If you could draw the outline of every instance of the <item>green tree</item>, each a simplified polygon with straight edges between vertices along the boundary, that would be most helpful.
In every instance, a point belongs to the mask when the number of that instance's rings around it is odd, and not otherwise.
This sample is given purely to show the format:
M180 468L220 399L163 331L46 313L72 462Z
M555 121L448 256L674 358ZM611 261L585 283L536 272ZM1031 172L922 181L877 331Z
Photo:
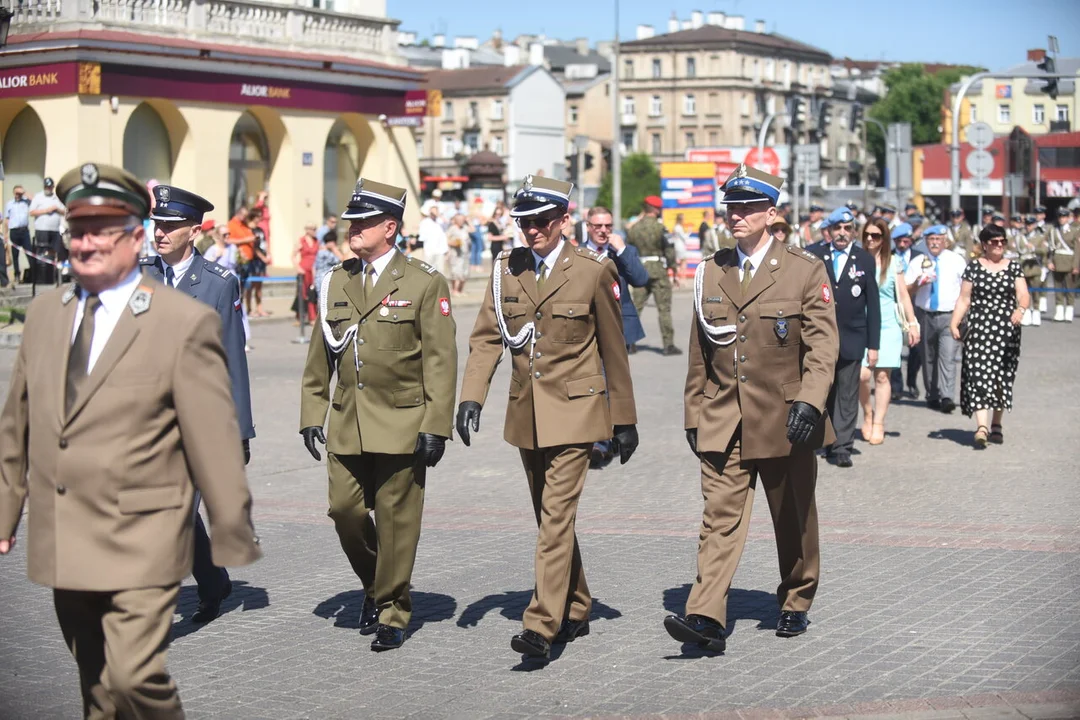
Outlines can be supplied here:
M883 79L887 88L886 94L868 110L868 115L886 125L895 122L908 122L912 126L912 145L935 143L940 141L942 118L941 109L945 100L945 94L950 85L980 69L971 67L954 67L942 69L936 73L929 73L922 64L905 64L885 72ZM867 141L870 152L876 157L879 168L885 168L885 139L877 126L871 123L867 127Z
M659 170L648 155L643 153L634 153L623 158L621 164L622 218L626 219L640 211L645 197L649 195L660 195L660 179ZM613 173L608 172L603 178L597 200L597 205L612 208Z

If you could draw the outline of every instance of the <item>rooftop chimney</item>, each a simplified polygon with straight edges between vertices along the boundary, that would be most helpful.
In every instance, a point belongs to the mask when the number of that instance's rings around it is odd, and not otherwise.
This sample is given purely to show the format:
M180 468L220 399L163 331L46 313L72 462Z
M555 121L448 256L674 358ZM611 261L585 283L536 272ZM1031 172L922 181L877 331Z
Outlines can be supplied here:
M574 39L576 52L580 55L585 56L589 56L589 43L588 38L582 37Z
M710 25L723 27L725 23L725 18L726 16L724 12L709 12L707 16L707 24Z
M745 18L740 15L731 15L726 18L725 23L726 28L740 31L745 30Z
M539 42L530 43L529 50L529 59L528 61L530 65L536 65L540 66L544 65L544 45Z
M679 31L680 27L679 21L675 13L672 11L672 15L668 22L668 32L671 33Z
M1046 54L1046 50L1042 49L1029 49L1027 52L1027 61L1037 63L1044 61Z
M454 48L464 48L474 50L478 49L479 45L478 39L474 36L462 36L454 38Z
M761 34L764 34L766 31L766 21L760 19L755 21L754 32Z
M690 19L691 27L695 29L702 27L704 23L704 16L702 12L698 10L691 11L691 21Z
M436 48L441 48L445 47L445 43L446 37L442 33L433 35L432 42L432 46Z
M636 39L640 40L654 37L655 33L654 27L650 25L644 25L638 24L636 34Z
M506 44L503 48L504 65L508 67L521 64L521 48L514 44Z

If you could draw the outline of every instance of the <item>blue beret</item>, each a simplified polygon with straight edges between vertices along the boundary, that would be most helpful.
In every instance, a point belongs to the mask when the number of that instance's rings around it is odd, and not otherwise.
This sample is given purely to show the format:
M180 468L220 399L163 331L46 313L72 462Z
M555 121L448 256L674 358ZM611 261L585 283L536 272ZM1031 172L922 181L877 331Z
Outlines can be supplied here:
M830 226L836 224L853 222L853 215L849 209L845 207L840 207L831 212L828 217L828 222Z
M906 223L900 223L891 231L891 236L894 241L903 237L908 237L912 236L913 230L910 224L905 222Z
M191 192L172 186L160 184L155 187L153 192L155 205L150 214L151 219L158 222L169 222L192 221L201 223L205 213L213 210L214 206L207 200Z
M936 224L931 226L924 231L924 235L943 235L948 234L948 230L946 226L942 224Z

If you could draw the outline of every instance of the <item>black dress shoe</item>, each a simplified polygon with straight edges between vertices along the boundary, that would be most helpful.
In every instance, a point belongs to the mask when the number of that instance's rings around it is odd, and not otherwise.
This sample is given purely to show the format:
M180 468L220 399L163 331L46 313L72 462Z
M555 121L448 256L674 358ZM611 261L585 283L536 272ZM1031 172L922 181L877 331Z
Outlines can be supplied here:
M776 635L780 637L794 637L805 633L810 623L807 612L799 611L781 611L780 618L777 626Z
M848 468L853 467L853 462L850 455L835 455L835 466L843 468Z
M941 407L941 411L946 414L951 414L956 408L956 404L950 397L945 399L940 402Z
M661 354L665 356L670 356L681 355L682 353L681 349L673 345L668 345L663 349Z
M920 396L920 392L916 386L912 385L913 386L909 386L906 394L912 399L917 400Z
M683 618L677 615L669 615L664 621L665 628L671 637L684 644L693 644L703 649L722 653L726 648L726 642L723 625L713 619L700 615L692 614Z
M371 650L375 652L380 652L400 648L403 644L406 637L406 629L393 627L385 624L378 624L375 637L371 644Z
M628 355L636 354L638 351L636 344L632 344L627 347L627 351Z
M550 642L538 633L531 630L525 630L520 634L513 636L511 643L512 649L521 654L529 657L547 659L550 657Z
M942 403L938 400L932 400L928 399L926 402L926 408L933 410L942 410Z
M900 401L903 397L903 392L893 392L891 395L891 401L896 402Z
M375 633L378 628L379 613L373 598L369 597L365 597L360 616L359 623L359 630L361 635L369 635Z
M202 624L207 623L215 619L219 616L222 602L231 595L232 589L232 585L231 580L226 582L224 590L221 596L215 600L207 601L200 601L196 611L191 617L191 622L198 624Z
M590 633L589 619L579 620L566 619L563 622L553 642L556 643L566 643L574 641L576 638L586 636Z

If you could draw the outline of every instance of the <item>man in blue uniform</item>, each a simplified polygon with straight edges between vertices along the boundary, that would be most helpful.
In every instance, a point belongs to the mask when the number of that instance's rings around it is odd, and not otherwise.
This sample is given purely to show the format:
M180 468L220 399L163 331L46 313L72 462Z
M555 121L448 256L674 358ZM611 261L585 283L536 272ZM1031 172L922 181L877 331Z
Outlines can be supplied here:
M149 217L155 222L154 245L158 255L140 260L145 273L186 294L215 308L219 314L232 392L243 443L245 463L250 459L249 440L255 436L251 410L249 376L245 351L245 336L242 319L239 280L230 271L203 258L193 247L200 235L204 213L214 210L213 205L199 195L171 186L158 184L154 189L155 206ZM202 520L198 513L198 498L195 507L195 545L193 573L198 586L199 606L190 619L196 623L209 622L218 616L222 602L231 593L232 585L226 570L214 565L211 558L210 542Z

